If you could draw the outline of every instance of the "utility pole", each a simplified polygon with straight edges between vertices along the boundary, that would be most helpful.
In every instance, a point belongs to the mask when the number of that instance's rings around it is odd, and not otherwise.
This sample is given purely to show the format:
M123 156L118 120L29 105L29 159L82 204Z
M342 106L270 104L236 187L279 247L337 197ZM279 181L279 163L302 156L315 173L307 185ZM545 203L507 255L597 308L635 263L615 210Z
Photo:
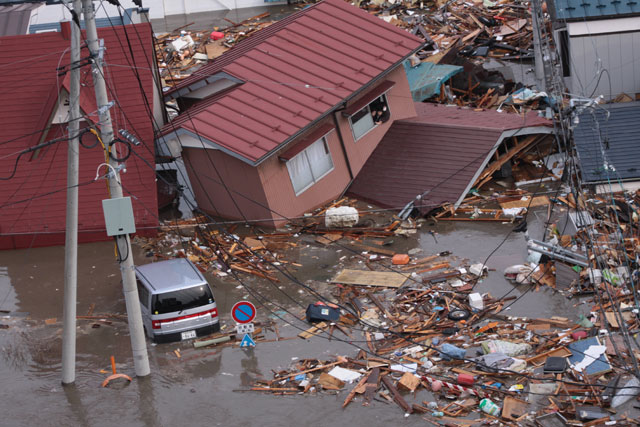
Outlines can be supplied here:
M137 287L130 239L128 234L115 236L119 254L126 254L125 258L120 260L120 267L127 312L135 371L137 376L145 376L149 374L150 370ZM108 149L114 138L113 128L110 114L106 83L104 79L102 60L104 52L100 50L95 19L95 15L92 0L82 0L86 31L87 45L93 58L93 79L96 97L96 101L99 111L101 140ZM118 170L118 163L109 157L108 179L111 199L121 198L123 193Z
M541 38L541 25L544 25L544 21L541 6L540 0L531 0L531 10L533 33L534 59L536 86L538 91L547 91L546 85L545 68L543 49Z
M63 324L62 371L62 384L72 384L75 380L76 340L77 273L78 203L79 137L78 138L80 111L79 103L80 89L80 70L77 65L81 56L80 40L81 36L79 26L72 19L71 25L70 78L69 111L68 138L67 179L66 231L65 236L65 272ZM81 14L81 0L73 0L73 9L78 18Z

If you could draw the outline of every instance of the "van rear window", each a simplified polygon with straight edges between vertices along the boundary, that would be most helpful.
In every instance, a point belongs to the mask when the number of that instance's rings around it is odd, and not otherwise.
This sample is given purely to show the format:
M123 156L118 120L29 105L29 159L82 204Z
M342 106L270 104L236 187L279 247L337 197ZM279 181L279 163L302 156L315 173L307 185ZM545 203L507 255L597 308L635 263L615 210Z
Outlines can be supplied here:
M153 314L162 314L185 310L213 303L214 299L211 291L208 285L200 285L181 290L154 295L152 303L153 310Z

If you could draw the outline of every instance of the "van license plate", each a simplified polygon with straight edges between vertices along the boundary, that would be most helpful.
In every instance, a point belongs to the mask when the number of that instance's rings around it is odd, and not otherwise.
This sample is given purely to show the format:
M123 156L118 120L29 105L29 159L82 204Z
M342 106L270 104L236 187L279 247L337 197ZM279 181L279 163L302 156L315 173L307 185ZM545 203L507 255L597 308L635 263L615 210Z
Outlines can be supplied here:
M196 338L196 332L195 330L191 330L191 331L182 332L181 334L181 338L182 340L186 340L194 338Z

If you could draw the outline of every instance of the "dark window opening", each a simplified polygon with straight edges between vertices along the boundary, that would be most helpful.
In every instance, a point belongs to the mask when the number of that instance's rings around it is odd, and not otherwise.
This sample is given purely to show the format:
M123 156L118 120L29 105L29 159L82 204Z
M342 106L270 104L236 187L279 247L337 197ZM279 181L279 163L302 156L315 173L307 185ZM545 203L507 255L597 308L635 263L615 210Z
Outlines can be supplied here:
M563 77L571 77L571 72L569 44L568 30L563 30L558 32L558 39L560 46L560 56L562 69L562 73Z

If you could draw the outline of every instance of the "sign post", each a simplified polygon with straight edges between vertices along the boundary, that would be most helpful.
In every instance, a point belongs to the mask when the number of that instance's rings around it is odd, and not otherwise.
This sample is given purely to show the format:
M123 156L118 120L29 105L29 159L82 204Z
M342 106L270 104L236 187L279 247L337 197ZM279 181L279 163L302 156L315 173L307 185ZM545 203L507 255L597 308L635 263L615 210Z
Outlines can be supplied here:
M240 301L233 305L231 312L232 317L236 323L236 330L238 334L244 334L240 346L241 348L254 347L257 345L251 336L255 329L254 323L252 323L256 316L256 307L251 302L245 301Z

